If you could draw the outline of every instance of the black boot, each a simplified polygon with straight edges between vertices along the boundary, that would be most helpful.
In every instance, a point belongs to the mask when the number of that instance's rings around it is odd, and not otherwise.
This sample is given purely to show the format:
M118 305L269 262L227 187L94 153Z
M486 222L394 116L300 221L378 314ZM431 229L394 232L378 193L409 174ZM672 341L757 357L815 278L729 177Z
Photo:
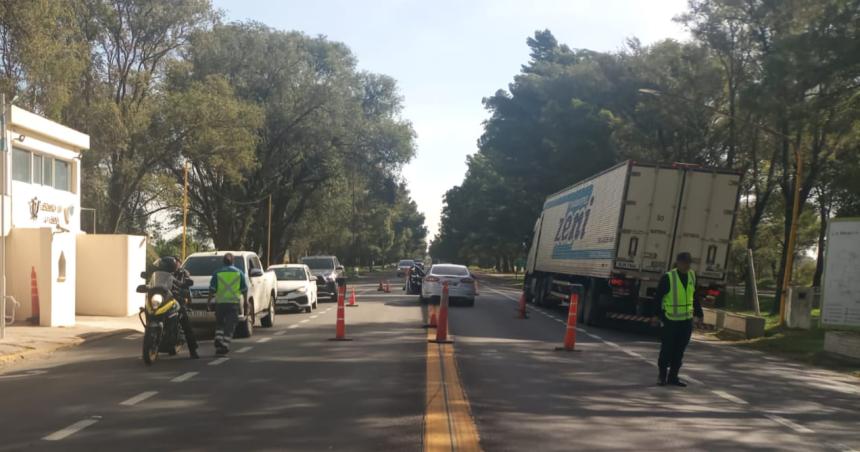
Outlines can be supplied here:
M679 379L676 378L668 380L667 384L672 386L683 387L687 387L687 384Z
M190 348L189 351L191 359L198 359L200 358L198 353L197 352L197 348Z
M665 386L667 383L667 373L665 369L660 369L660 370L657 383L658 386Z

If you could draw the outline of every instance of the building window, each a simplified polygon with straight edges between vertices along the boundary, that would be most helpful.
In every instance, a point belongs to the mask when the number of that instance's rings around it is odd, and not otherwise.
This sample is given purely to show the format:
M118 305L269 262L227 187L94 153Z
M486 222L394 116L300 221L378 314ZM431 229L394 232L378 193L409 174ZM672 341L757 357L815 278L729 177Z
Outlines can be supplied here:
M54 188L66 191L71 191L71 166L69 162L58 160L54 160Z
M13 148L12 165L12 173L13 180L22 182L31 183L31 153L27 151L15 148Z
M43 184L43 167L42 169L43 161L43 156L34 153L32 160L33 166L32 175L34 184Z
M46 156L42 158L44 159L43 164L42 171L43 175L42 180L43 185L49 186L53 186L53 159Z

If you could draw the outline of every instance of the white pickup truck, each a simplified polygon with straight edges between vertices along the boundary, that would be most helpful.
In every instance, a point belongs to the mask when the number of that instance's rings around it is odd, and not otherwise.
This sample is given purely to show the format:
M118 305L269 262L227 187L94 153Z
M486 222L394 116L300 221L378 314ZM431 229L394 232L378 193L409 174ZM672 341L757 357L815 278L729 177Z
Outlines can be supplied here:
M231 253L234 257L234 265L244 272L248 289L248 304L241 307L238 325L235 332L236 337L248 337L252 335L256 318L260 316L261 327L273 327L275 318L275 307L277 280L274 272L264 270L258 256L252 252L236 251ZM189 311L189 318L194 326L209 326L215 323L214 311L207 310L209 286L213 273L223 266L223 258L228 251L192 253L183 264L183 268L189 272L194 283L191 289L192 302Z

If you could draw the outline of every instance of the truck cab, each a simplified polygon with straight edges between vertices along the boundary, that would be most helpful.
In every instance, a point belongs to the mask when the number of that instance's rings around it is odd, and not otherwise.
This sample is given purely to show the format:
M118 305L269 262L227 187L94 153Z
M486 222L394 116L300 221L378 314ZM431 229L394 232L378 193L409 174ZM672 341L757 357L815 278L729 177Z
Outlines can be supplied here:
M270 271L265 271L259 258L255 253L243 251L217 251L196 253L187 257L182 267L189 272L194 283L190 290L192 299L188 311L191 322L195 327L210 327L215 325L215 312L209 310L207 304L210 290L209 285L213 274L223 266L223 256L230 252L234 257L234 265L245 274L245 283L248 288L248 304L240 303L240 313L236 333L236 337L251 337L256 319L260 317L261 326L270 327L274 325L276 290L277 284L275 274Z

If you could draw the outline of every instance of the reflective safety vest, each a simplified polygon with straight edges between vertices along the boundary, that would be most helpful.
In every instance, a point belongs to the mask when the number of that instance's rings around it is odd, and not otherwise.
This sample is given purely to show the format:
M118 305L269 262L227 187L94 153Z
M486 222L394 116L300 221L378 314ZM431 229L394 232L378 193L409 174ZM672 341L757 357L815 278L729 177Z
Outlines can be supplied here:
M691 269L688 273L687 283L686 287L683 286L679 277L677 269L672 269L667 275L669 279L669 292L664 296L662 301L663 311L667 319L676 321L692 319L694 314L695 274Z
M238 303L242 301L241 284L242 273L234 271L223 271L216 274L217 283L215 295L216 303Z

